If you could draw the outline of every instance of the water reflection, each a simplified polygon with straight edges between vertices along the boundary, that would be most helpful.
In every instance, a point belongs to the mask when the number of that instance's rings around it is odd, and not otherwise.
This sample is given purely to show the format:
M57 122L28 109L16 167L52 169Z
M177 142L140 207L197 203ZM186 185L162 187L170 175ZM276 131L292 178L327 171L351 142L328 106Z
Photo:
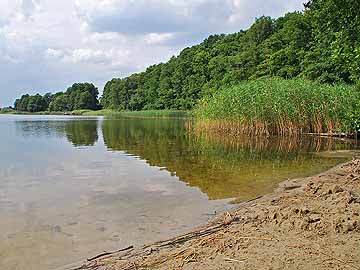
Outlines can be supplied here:
M75 146L93 146L99 138L98 132L101 132L105 145L109 151L121 151L146 161L149 165L168 170L173 175L190 186L197 187L212 200L216 199L237 198L237 201L252 198L271 191L278 183L289 178L302 177L320 172L346 159L344 156L336 157L313 155L317 152L326 152L355 148L352 142L326 138L314 137L281 138L273 137L234 137L221 135L197 134L191 130L191 121L171 119L121 119L89 120L83 121L76 120L66 121L17 121L17 130L24 136L50 136L64 137Z
M67 139L76 147L81 146L94 146L98 139L97 124L97 122L95 121L68 121L65 126L65 131Z
M191 186L198 187L212 199L237 198L238 202L269 192L280 182L289 178L301 177L313 174L326 169L345 159L341 157L337 159L320 157L312 154L313 152L330 151L355 148L352 143L333 139L314 137L302 137L288 139L284 138L259 138L199 135L189 130L188 122L169 120L135 120L118 119L103 121L102 128L105 143L109 149L125 151L130 154L144 159L151 165L165 168Z
M76 147L85 146L93 146L98 140L98 121L93 119L73 119L73 120L43 121L16 121L16 130L18 134L24 137L43 137L54 138L52 137L60 138L64 137L65 138Z

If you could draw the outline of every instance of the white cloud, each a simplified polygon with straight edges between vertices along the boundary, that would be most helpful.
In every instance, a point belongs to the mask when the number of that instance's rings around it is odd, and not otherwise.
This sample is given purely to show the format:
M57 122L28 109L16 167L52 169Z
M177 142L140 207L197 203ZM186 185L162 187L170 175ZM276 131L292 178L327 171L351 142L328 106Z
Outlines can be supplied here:
M21 1L13 0L3 0L1 1L0 2L0 27L5 24L9 22L11 18L15 18L20 15L18 13L21 7Z
M122 50L113 49L107 50L96 49L86 48L80 48L69 52L68 54L63 55L64 61L71 62L75 64L81 63L82 64L87 64L106 65L107 67L114 66L119 66L124 65L127 61L128 51Z
M227 32L237 30L241 27L248 26L253 20L255 16L267 15L276 16L282 15L284 12L302 8L302 0L291 0L287 1L281 0L187 0L107 0L100 1L96 0L77 0L76 3L78 13L88 24L93 31L100 32L114 31L122 33L137 34L187 32L197 32L200 34L203 32Z
M150 45L155 44L160 44L170 40L174 38L175 36L175 34L173 33L150 33L146 35L145 34L145 39L146 43Z
M46 56L50 58L54 58L59 59L63 58L64 54L64 52L63 51L58 49L48 48L45 53Z
M96 50L90 49L86 48L88 49L75 49L72 53L70 57L71 61L75 63L85 62L100 63L104 63L108 61L108 60L111 61L111 55L101 50Z

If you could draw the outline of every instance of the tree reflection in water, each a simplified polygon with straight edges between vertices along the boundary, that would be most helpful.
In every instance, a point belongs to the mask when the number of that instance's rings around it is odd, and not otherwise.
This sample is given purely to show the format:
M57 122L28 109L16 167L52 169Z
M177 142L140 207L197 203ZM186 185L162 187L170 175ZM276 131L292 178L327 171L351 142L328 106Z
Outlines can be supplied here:
M181 180L192 186L198 187L212 199L237 198L237 201L245 200L269 192L280 182L290 178L301 177L317 173L345 160L347 157L325 158L313 153L355 148L351 143L332 139L316 137L300 137L292 138L260 137L253 138L245 137L231 137L224 134L219 135L213 134L198 134L192 131L191 122L187 121L170 119L166 120L146 119L115 119L103 121L102 126L104 142L108 149L114 151L122 151L145 160L151 165L166 169Z

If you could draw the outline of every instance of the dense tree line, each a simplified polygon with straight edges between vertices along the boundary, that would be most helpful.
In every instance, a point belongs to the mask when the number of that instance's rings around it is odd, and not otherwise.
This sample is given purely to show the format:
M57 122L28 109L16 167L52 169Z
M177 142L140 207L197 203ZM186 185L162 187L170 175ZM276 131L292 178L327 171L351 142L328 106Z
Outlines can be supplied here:
M173 57L166 63L151 66L146 71L121 79L113 79L106 84L101 102L105 108L124 110L163 109L191 109L200 97L212 94L223 86L236 84L242 81L265 77L275 77L289 78L300 77L325 83L355 83L360 77L360 0L313 0L304 4L305 8L304 12L293 12L275 20L269 17L260 17L248 30L228 35L212 35L200 44L183 50L177 57Z
M99 93L97 88L93 84L89 83L75 83L64 92L59 92L55 94L48 93L43 96L39 94L33 95L32 96L27 94L16 100L14 106L15 110L20 111L28 112L53 111L68 111L84 109L89 109L94 110L99 109L100 105L99 104L98 97Z
M22 96L21 98L16 100L14 106L15 110L19 111L34 112L46 111L50 104L52 99L52 94L48 93L43 96L39 95L41 94L31 95L27 94L23 95Z

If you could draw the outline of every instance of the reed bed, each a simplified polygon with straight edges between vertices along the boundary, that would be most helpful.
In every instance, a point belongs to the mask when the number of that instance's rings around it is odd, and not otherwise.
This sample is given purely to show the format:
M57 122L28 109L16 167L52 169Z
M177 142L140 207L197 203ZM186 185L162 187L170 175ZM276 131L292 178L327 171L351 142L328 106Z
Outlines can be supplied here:
M360 115L360 92L348 85L325 85L300 79L288 80L274 78L249 81L220 91L213 96L201 100L195 109L194 114L197 119L195 127L199 130L214 131L224 133L254 135L294 135L306 133L314 133L319 134L323 133L330 134L340 133L353 134L358 132Z

